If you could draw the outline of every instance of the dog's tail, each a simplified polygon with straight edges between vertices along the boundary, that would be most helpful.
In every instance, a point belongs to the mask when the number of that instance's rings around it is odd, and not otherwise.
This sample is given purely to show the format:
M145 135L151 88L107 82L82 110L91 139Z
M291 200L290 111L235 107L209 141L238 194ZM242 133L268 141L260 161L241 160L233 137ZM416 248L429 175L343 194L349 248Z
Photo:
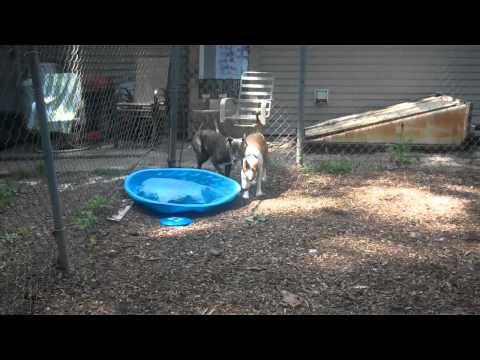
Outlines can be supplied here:
M202 121L200 124L200 126L197 131L198 132L202 131L203 129L204 122Z
M202 151L202 142L199 136L195 135L191 141L190 146L191 144L192 149L198 154L200 154Z
M261 120L262 116L261 112L257 112L256 117L256 131L259 133L263 133L264 125L263 126L264 121Z
M201 122L200 126L195 132L191 131L191 133L189 130L189 134L187 140L188 143L192 143L196 134L203 130L203 122Z

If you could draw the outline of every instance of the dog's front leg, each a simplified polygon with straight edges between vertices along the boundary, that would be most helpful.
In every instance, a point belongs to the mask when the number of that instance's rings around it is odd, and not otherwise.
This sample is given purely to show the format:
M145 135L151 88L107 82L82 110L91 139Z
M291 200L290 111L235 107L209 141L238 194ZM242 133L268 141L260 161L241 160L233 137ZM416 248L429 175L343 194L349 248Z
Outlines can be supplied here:
M197 153L199 154L196 154L197 160L197 167L198 169L202 169L203 164L207 161L208 161L208 156L205 155L201 153Z
M265 195L264 194L262 191L262 183L264 176L264 170L262 165L259 170L257 182L257 188L256 197L260 197Z
M225 173L224 173L226 177L230 177L232 166L231 164L227 164L226 166L225 164Z
M214 164L214 166L217 172L220 174L224 173L224 171L218 164Z
M241 173L241 187L244 192L243 195L243 199L249 200L249 191L248 187L249 187L247 178L243 171Z

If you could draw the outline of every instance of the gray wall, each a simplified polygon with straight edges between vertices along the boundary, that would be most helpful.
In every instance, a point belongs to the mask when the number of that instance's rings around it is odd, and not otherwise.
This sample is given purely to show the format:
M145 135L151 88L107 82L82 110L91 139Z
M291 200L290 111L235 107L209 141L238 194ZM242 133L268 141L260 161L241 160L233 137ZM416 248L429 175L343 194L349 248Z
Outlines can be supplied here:
M151 57L147 58L143 58L137 59L137 67L135 97L135 101L141 103L150 103L154 101L154 91L159 89L160 95L164 95L161 89L166 89L168 85L168 81L169 57Z
M306 125L342 116L391 105L401 102L425 97L437 92L459 97L474 104L473 122L480 123L480 46L476 45L457 46L453 45L430 46L412 45L308 45L305 103L305 119ZM298 45L255 45L253 52L256 66L263 71L272 71L276 76L275 99L285 107L295 122L298 93L298 70L299 64ZM325 105L315 105L314 100L314 91L317 87L330 89L330 102Z
M296 121L298 101L299 79L299 45L255 45L251 48L250 71L265 71L274 73L275 77L274 101L278 102L289 115L292 121ZM295 124L292 128L296 128Z

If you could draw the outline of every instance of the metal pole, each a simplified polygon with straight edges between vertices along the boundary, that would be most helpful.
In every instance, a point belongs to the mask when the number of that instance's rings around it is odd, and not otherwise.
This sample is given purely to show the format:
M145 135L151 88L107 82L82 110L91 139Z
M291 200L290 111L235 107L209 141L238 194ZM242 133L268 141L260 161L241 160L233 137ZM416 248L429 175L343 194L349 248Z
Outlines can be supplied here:
M307 46L301 44L300 49L300 54L299 85L298 111L297 134L297 147L296 162L298 166L302 166L304 161L303 154L304 139L305 135L304 116L304 104L305 82L306 62L307 50Z
M177 133L177 129L179 110L178 108L179 104L179 83L180 81L179 72L181 57L180 50L181 52L181 46L173 46L172 48L169 69L168 93L169 101L169 138L168 163L168 167L172 168L176 166L176 153Z
M41 139L49 191L51 199L54 222L54 235L58 250L57 265L61 271L68 272L69 268L68 259L65 242L65 234L61 203L59 195L53 153L48 126L48 119L44 100L42 76L40 72L39 59L37 49L35 45L30 56L30 64L37 114L37 118L40 127Z

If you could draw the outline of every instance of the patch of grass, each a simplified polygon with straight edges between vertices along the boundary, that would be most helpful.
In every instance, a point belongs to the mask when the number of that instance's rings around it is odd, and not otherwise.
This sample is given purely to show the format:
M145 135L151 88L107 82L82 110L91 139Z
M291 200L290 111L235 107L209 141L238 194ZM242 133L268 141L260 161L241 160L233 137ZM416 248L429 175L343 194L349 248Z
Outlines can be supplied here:
M388 167L384 162L378 161L362 161L357 164L357 169L363 171L363 172L376 171L382 171L387 169Z
M354 168L354 162L351 160L344 159L340 160L331 160L323 161L319 164L309 164L304 166L303 171L308 174L321 173L326 173L334 175L346 173L351 173Z
M96 196L88 202L84 209L79 212L75 217L74 222L81 230L85 230L93 228L97 224L98 220L98 213L102 210L111 207L112 202L110 199L103 196Z
M34 167L27 169L19 169L15 171L14 171L8 176L17 181L23 180L32 179L46 176L46 172L44 163L40 163Z
M127 170L123 169L95 169L93 172L94 175L98 176L113 177L117 177L126 175L128 172Z
M255 215L248 217L244 220L249 224L252 225L254 224L263 223L268 221L268 216L267 216L263 214L255 214Z
M34 177L33 173L30 171L25 170L21 169L11 173L10 177L15 180L19 181L20 180L30 179Z
M46 168L44 162L40 163L35 167L35 173L41 176L45 176L46 174Z
M20 239L20 236L16 233L5 233L1 235L0 234L0 239L1 241L6 243L11 244Z
M410 145L403 143L393 144L387 146L386 150L390 157L390 161L394 163L395 165L400 166L406 166L410 165L414 163L414 159L412 155Z
M7 183L4 183L0 182L0 209L4 208L10 205L13 201L16 195L16 189L11 185Z
M96 212L95 211L107 208L111 206L112 202L109 198L102 196L98 195L100 196L95 196L92 200L91 199L87 205L86 209L92 211Z
M16 232L19 236L19 237L23 239L32 237L33 235L33 231L31 228L27 227L19 227Z
M88 210L84 210L82 211L81 211L76 215L74 219L74 223L82 230L86 230L91 228L95 226L96 225L98 220L97 215L94 214L94 212Z
M15 232L11 233L5 233L1 235L0 236L0 240L5 242L8 243L13 243L16 241L25 239L29 238L33 236L33 232L31 228L27 227L19 227Z

